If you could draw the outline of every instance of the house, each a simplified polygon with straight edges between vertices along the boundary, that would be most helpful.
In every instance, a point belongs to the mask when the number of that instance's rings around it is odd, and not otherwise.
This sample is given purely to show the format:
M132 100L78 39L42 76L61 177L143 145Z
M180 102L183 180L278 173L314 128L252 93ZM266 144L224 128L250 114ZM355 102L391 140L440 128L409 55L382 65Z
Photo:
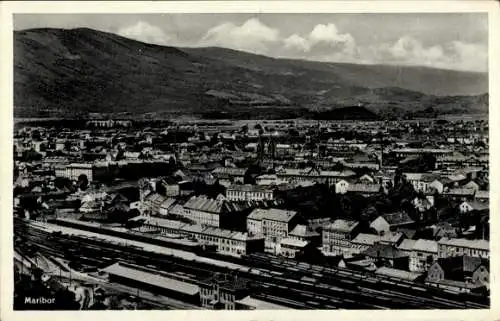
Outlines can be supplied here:
M372 184L376 183L375 179L369 175L367 174L365 174L358 179L359 183Z
M485 240L471 240L459 238L443 238L438 241L438 258L444 258L456 256L461 256L465 255L470 256L484 258L489 258L490 253L489 241Z
M475 200L479 202L489 202L490 195L489 191L485 190L477 190L475 194Z
M273 253L279 253L280 241L285 238L288 238L289 234L298 223L299 217L295 211L293 211L271 208L266 210L262 217L262 234L265 238L265 251Z
M252 211L247 217L247 232L251 235L263 235L262 226L262 220L267 211L264 209L257 208Z
M296 239L296 240L308 242L319 245L321 241L321 234L312 229L309 225L299 224L297 224L293 230L289 233L289 238Z
M464 201L471 200L473 199L476 191L474 189L468 188L453 188L455 189L444 190L443 195L451 199Z
M376 243L361 253L364 256L374 262L378 267L383 266L391 267L392 268L407 269L409 264L409 259L407 253L400 250L396 247L392 245L379 243Z
M391 230L395 230L396 228L405 227L410 227L414 225L415 221L409 217L409 216L406 212L402 211L401 211L396 212L383 214L381 215L384 219L389 225Z
M489 260L487 259L463 255L465 256L461 256L444 258L440 258L430 266L425 283L428 285L434 286L459 292L474 292L484 288L489 289L490 285L489 264Z
M388 244L393 246L397 246L406 238L405 234L401 232L397 232L389 231L388 233L384 233L384 234L380 236L379 243L384 244Z
M219 274L216 275L200 282L200 299L202 308L213 310L236 310L236 302L243 299L249 295L249 288L247 282L243 279L234 276L230 276Z
M390 232L390 225L381 215L371 222L370 227L373 230L379 235L383 235Z
M211 172L213 176L217 179L222 186L228 187L235 183L239 183L243 184L246 170L245 168L225 167L217 167Z
M171 212L169 212L173 207L176 203L177 200L176 199L171 197L167 197L161 204L159 208L158 214L164 216L168 215Z
M251 200L271 200L275 199L275 190L272 186L254 185L247 184L243 185L237 185L233 184L226 189L226 195L227 199L232 201Z
M256 177L255 176L255 181L257 185L278 185L287 182L280 180L276 174L263 174Z
M430 196L424 198L420 197L415 197L412 202L413 206L420 212L424 212L427 211L433 207L434 203L434 198ZM432 203L431 201L432 199Z
M167 178L162 180L161 183L163 187L165 190L165 196L170 197L175 197L180 195L180 188L179 183L180 179L177 179L173 177L169 177Z
M373 234L359 233L351 242L352 245L352 249L353 253L359 254L359 253L363 252L369 248L371 246L380 241L380 236L378 235Z
M407 256L410 257L413 250L414 245L417 241L418 240L409 239L405 239L396 247Z
M326 226L322 231L322 250L325 255L343 255L346 257L352 256L353 252L352 241L358 233L359 226L359 222L350 220L338 219L332 223Z
M306 241L300 240L293 238L288 237L288 238L281 239L280 244L280 255L281 255L288 258L295 258L297 253L301 252L306 246L309 243Z
M276 174L279 179L287 181L287 182L296 184L298 183L305 182L325 184L331 186L335 184L339 181L343 179L353 178L356 174L352 170L340 171L328 171L322 170L315 168L297 169L289 168L276 168Z
M381 185L377 184L353 183L355 184L349 184L347 187L347 193L354 193L362 195L366 197L373 195L378 194L381 192Z
M335 193L339 194L343 194L347 193L348 189L348 188L350 184L347 180L341 179L343 180L339 180L335 185Z
M489 208L489 204L475 201L463 201L459 206L459 211L462 215L463 214L473 211L479 211L488 210Z
M414 244L410 254L409 270L413 272L423 272L427 271L430 265L437 259L438 253L438 245L436 241L431 240L419 239Z
M215 199L211 199L204 195L191 197L183 206L183 216L198 224L209 226L220 227L220 216L224 213L226 209L224 205L226 199L220 195Z
M152 193L150 194L144 198L144 205L146 205L150 209L152 213L159 213L161 205L166 199L166 197L158 193Z
M480 188L480 186L475 182L471 180L472 181L470 181L462 186L460 187L467 189L471 189L477 192Z
M404 173L403 175L408 182L411 183L415 191L423 193L427 193L430 187L443 190L442 183L437 179L439 178L437 175L425 173ZM438 186L436 187L433 186Z

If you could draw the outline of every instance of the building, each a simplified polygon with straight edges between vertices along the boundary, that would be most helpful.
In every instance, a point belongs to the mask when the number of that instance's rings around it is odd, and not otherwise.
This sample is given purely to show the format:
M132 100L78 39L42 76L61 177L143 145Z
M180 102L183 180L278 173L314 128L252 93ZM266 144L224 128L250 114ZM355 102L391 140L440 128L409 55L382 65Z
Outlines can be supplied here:
M262 220L264 216L267 212L267 210L258 208L256 209L255 209L248 215L247 220L247 232L251 235L263 235L262 226Z
M54 170L56 177L63 177L67 178L71 180L77 180L81 175L85 175L90 183L94 178L95 169L93 164L87 163L73 163L65 166L64 165L60 166L56 166Z
M341 219L337 219L332 223L328 225L323 229L322 234L322 246L323 252L327 255L343 255L349 258L353 253L353 247L351 241L354 239L358 232L359 223L355 221Z
M270 186L256 185L244 184L246 185L233 185L229 186L226 190L226 196L228 200L235 201L244 201L255 200L259 201L266 200L271 200L275 199L275 192L274 188Z
M279 179L286 181L290 183L301 183L305 182L314 183L326 184L330 186L335 184L342 179L346 179L354 177L356 173L350 170L342 171L329 171L321 170L314 168L299 169L283 168L276 169L276 174Z
M247 296L242 299L238 300L235 301L237 310L280 310L291 309L291 308L273 303L272 303L258 299L255 298L251 296Z
M489 241L485 240L472 240L457 238L443 238L438 241L438 258L443 258L466 255L469 256L483 258L489 258L490 253Z
M215 276L200 282L200 292L201 306L204 308L214 310L236 310L236 302L245 298L249 295L248 281L235 277L217 274Z
M159 208L158 214L164 216L165 216L171 213L172 208L176 205L176 199L171 197L167 197L161 204Z
M488 203L473 201L463 201L459 206L459 211L462 215L463 214L474 211L480 211L487 210L489 209L489 205Z
M297 240L315 244L320 245L321 243L321 234L310 227L312 226L301 224L297 224L293 230L289 233L289 238L295 239Z
M247 254L264 251L264 236L250 235L246 233L209 226L204 226L173 220L166 219L158 217L151 217L142 225L146 230L159 232L163 236L174 238L187 238L207 247L213 248L218 252L225 255L238 257Z
M410 253L409 270L412 272L423 272L427 271L433 262L437 259L438 255L438 245L436 241L421 239L416 240Z
M225 198L220 196L216 199L211 199L204 195L191 197L183 206L183 216L198 224L202 225L218 227L220 226L220 216L226 212L225 203Z
M247 219L247 226L249 229L249 233L254 233L257 235L263 235L265 238L265 251L278 254L281 240L288 237L290 232L294 229L298 222L299 218L296 212L272 208L270 209L257 209L252 212Z
M420 192L425 194L431 190L431 186L435 190L439 191L443 191L443 184L439 180L437 175L425 173L404 173L403 175L408 182L411 183L415 191Z
M298 240L293 238L287 237L289 238L285 238L280 241L280 255L281 255L288 258L295 258L297 253L303 250L308 243L307 241Z
M414 226L415 222L406 212L402 211L398 211L396 212L390 213L386 213L381 215L385 221L389 224L390 228L391 232L392 231L398 228L406 228Z
M174 279L159 271L143 267L122 262L118 262L102 270L108 274L109 281L127 285L131 287L136 288L166 296L175 299L192 304L194 306L199 306L200 294L200 289L197 285Z
M437 259L430 267L425 281L427 285L435 286L444 289L451 290L457 292L472 292L479 291L484 288L489 289L490 286L489 263L488 259L481 258L464 255L455 257L441 258Z
M224 167L217 167L211 172L214 178L218 179L219 183L224 186L228 187L233 184L238 183L243 184L245 175L246 169L242 168Z
M164 196L157 193L151 193L145 197L143 203L150 209L151 213L155 213L156 214L160 212L160 209L162 204L167 198Z
M356 254L362 253L363 252L376 243L380 241L380 236L378 235L373 234L359 233L351 242L352 248L352 252Z

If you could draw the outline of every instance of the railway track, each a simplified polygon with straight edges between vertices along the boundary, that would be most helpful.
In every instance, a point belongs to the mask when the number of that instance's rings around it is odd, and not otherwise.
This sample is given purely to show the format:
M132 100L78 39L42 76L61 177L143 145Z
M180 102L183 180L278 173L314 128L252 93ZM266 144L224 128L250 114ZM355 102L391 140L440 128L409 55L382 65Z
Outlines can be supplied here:
M292 263L286 260L269 257L265 255L255 255L253 262L245 262L249 268L237 271L240 276L248 279L263 289L261 294L273 298L278 298L290 300L287 306L295 308L299 305L306 309L317 308L420 308L485 308L482 304L465 301L452 300L435 295L431 296L426 295L419 286L412 284L415 288L408 288L405 293L397 286L391 287L375 277L347 270L316 266L300 263ZM87 239L83 237L62 235L53 236L46 232L33 230L25 227L22 233L42 251L64 257L69 248L79 248L81 257L93 258L92 264L96 264L96 260L106 264L116 260L120 260L134 264L155 266L168 272L181 272L191 274L190 281L195 283L204 278L209 277L213 272L230 273L231 269L209 264L211 260L190 260L149 252L139 249L111 243L96 239ZM46 245L40 244L50 242Z

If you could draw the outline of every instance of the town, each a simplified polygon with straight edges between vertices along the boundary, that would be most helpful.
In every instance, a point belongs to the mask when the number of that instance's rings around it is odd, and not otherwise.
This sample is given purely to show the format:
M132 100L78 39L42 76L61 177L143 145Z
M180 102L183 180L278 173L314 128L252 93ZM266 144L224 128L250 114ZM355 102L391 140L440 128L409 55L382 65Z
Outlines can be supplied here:
M244 120L149 120L101 117L87 120L16 123L14 137L14 234L16 293L34 292L56 298L53 305L40 305L38 309L215 309L238 310L269 309L342 309L483 308L489 306L489 131L487 119L421 119L389 121ZM15 296L14 308L27 310L24 294Z

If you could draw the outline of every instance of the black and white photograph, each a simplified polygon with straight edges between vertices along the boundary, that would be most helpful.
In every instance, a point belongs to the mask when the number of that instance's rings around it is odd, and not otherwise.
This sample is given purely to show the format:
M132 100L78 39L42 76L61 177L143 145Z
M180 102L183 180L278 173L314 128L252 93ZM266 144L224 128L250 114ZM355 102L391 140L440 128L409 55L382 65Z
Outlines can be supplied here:
M259 10L238 12L17 13L12 13L12 118L10 147L2 152L12 163L8 178L12 215L11 245L12 307L14 311L190 310L477 310L491 308L490 191L490 18L488 12L269 12Z

